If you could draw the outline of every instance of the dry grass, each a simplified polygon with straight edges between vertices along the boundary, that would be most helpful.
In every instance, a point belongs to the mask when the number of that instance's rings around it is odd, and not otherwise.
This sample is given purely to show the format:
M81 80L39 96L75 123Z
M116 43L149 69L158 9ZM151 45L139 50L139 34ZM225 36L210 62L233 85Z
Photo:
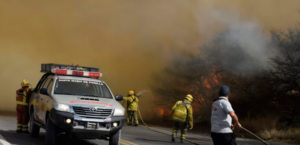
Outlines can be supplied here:
M241 120L241 124L246 128L254 132L258 132L262 130L270 130L279 126L278 121L278 119L274 117L270 116L266 116L262 117L252 118L252 119L249 117L243 120Z
M298 128L284 128L279 125L278 120L276 117L268 116L263 116L265 117L260 117L253 119L247 118L241 121L242 126L253 132L262 138L266 140L271 140L277 142L290 142L296 143L294 142L300 143L300 129ZM236 132L238 134L249 137L251 137L244 132L240 130Z
M288 128L290 129L285 129L277 130L279 129L264 130L259 132L259 137L260 135L263 139L276 141L292 142L296 142L300 143L300 132L299 128Z

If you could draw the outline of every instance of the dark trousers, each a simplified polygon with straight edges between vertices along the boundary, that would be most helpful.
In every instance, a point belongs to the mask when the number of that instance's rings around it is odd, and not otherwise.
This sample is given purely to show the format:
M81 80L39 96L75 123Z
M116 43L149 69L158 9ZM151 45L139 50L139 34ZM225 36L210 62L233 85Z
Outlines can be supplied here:
M215 133L211 132L211 136L213 140L214 145L237 145L236 141L236 137L235 137L234 133Z

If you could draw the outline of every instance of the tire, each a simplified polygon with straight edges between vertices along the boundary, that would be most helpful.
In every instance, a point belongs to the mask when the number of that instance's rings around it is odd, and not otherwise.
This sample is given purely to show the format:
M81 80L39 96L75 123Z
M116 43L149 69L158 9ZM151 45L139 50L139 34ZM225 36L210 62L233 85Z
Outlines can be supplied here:
M46 132L46 138L45 136L46 145L56 145L56 134L57 136L56 132L57 128L56 130L57 126L56 128L55 124L53 124L51 120L49 118L47 119Z
M109 141L109 145L119 145L121 134L121 130L120 130L114 134L110 135Z
M34 112L31 112L30 117L29 128L30 132L30 136L33 137L38 137L39 135L40 130L40 126L38 126L38 125L34 123Z

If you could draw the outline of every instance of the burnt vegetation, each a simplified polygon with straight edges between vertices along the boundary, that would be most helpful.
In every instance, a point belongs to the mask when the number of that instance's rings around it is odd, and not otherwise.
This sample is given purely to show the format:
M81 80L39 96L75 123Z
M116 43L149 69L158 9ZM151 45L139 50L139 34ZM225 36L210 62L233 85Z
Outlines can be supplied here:
M230 30L225 31L216 36L211 42L204 45L200 48L201 52L198 54L177 54L174 58L172 63L162 72L156 74L153 79L155 82L151 84L152 91L161 98L157 103L158 106L163 106L165 110L170 110L173 104L178 100L182 100L186 94L192 94L194 98L194 102L192 104L194 112L194 118L197 123L210 123L211 108L212 100L218 97L218 92L221 85L228 85L231 89L232 95L230 100L234 109L241 120L246 120L250 118L262 118L266 116L272 116L278 123L281 128L288 127L299 127L300 93L300 29L297 27L284 30L274 30L270 32L270 36L264 44L256 46L255 43L261 43L253 41L254 45L246 48L242 40L231 37L233 32ZM251 53L252 47L259 47L254 49L260 49L259 54ZM264 57L265 61L262 61L261 57ZM164 116L171 116L169 113ZM263 34L259 30L256 32Z

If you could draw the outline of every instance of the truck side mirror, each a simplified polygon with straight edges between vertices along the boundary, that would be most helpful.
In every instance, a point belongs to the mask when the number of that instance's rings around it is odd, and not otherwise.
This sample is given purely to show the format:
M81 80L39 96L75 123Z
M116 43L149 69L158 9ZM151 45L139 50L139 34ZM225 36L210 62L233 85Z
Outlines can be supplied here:
M49 89L43 88L40 90L40 94L47 95L49 95L48 90Z
M117 101L122 101L123 100L123 96L121 95L116 95L115 97Z

